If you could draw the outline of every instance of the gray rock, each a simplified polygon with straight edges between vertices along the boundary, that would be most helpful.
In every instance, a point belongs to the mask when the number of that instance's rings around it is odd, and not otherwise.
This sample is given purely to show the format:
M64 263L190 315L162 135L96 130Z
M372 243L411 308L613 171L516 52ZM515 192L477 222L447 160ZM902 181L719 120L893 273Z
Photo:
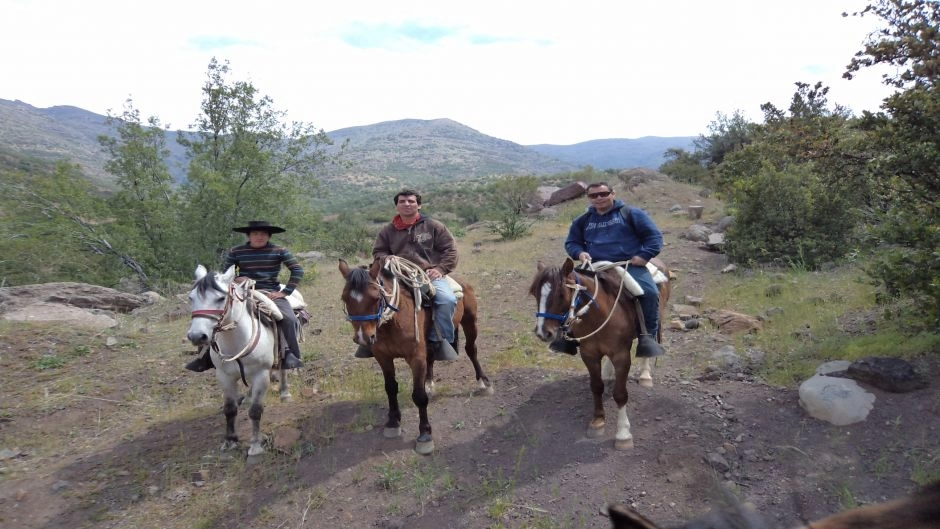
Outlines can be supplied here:
M851 424L865 420L873 407L875 396L861 388L855 381L846 379L819 375L815 375L802 383L799 389L799 404L812 416L839 426Z
M928 383L927 379L916 371L913 365L903 359L882 357L866 357L852 363L846 370L847 376L855 380L866 383L883 390L896 393L906 393L927 387Z

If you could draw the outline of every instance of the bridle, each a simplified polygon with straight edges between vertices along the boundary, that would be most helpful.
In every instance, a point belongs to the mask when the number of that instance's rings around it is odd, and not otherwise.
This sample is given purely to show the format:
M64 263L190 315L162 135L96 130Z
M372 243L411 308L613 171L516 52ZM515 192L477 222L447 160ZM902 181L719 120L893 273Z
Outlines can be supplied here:
M200 309L191 311L191 318L208 318L216 321L210 341L210 345L220 356L226 362L238 360L253 350L260 340L260 327L258 315L248 313L251 323L251 331L250 338L242 349L232 357L227 357L222 354L216 340L216 334L237 328L238 323L233 317L233 307L236 302L243 305L248 305L247 301L250 296L250 292L254 289L255 281L247 278L240 286L235 281L229 282L227 295L222 309Z
M604 322L593 331L581 337L571 336L571 327L581 321L581 317L588 312L592 306L598 306L596 299L599 289L599 279L595 273L593 294L588 292L588 288L582 285L578 269L573 269L574 283L564 282L565 287L574 290L567 313L559 314L548 312L536 312L535 316L561 322L560 331L568 340L578 342L594 335L601 331L609 322L618 305L621 294L624 288L624 278L621 276L621 285ZM589 262L583 270L592 269ZM581 300L586 300L582 305Z

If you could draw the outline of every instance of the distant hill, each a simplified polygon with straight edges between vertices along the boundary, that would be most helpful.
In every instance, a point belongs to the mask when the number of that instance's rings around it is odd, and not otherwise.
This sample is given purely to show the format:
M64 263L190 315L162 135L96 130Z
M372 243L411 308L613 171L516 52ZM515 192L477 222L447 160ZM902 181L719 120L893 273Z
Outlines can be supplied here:
M636 139L607 139L593 140L572 145L556 145L544 144L527 146L527 148L549 157L581 166L590 165L597 170L643 167L657 169L666 161L662 155L670 148L680 148L690 151L694 149L693 143L696 137L654 137L650 136Z
M568 146L548 145L525 146L489 136L449 119L422 120L407 119L336 130L328 133L337 146L349 139L346 159L351 163L348 168L321 176L323 180L365 185L396 186L403 182L416 185L504 174L544 175L571 171L589 164L596 169L645 167L658 169L664 151L671 147L689 148L692 138L656 138L595 140ZM72 106L37 108L23 102L0 99L0 145L7 152L47 161L68 160L79 165L96 184L107 188L114 181L103 169L108 156L96 140L100 134L115 135L115 131L106 125L106 117ZM186 162L183 150L176 142L177 132L167 131L167 146L172 153L167 165L178 182L184 180Z

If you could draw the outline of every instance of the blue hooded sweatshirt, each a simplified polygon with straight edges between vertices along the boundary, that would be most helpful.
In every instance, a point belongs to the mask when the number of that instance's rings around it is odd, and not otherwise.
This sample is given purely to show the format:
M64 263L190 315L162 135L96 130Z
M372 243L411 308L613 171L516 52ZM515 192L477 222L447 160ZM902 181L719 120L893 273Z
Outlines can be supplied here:
M627 261L634 256L639 256L647 261L659 254L663 244L662 234L647 213L637 207L624 210L626 220L619 210L628 206L620 199L614 201L613 207L604 214L599 214L594 206L590 206L587 212L574 220L565 243L566 252L572 259L577 260L580 253L585 251L589 253L594 261L606 260L614 262Z

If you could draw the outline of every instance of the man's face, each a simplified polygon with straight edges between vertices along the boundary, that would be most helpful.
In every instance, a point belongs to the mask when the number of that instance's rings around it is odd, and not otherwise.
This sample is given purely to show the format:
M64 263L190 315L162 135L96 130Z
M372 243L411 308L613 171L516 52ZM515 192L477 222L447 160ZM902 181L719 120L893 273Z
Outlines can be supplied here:
M590 203L593 206L599 211L604 212L612 208L615 197L615 193L606 186L594 186L587 189L587 196Z
M268 244L268 242L270 239L270 233L265 230L251 230L248 235L249 241L249 245L254 248L261 248Z
M415 195L402 195L398 197L398 201L396 207L397 213L404 219L409 219L415 217L421 208L421 205L419 204Z

